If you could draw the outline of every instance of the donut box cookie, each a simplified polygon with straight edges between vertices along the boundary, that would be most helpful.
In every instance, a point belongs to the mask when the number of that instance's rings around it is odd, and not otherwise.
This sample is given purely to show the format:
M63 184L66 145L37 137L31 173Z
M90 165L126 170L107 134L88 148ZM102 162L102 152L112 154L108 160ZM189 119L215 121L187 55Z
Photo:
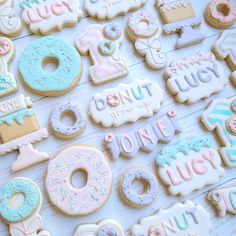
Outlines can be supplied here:
M20 6L22 9L22 20L28 25L31 32L35 34L42 34L44 35L49 34L55 30L60 30L66 26L74 26L77 22L83 15L80 9L80 1L74 0L33 0L20 0Z
M61 139L72 139L80 135L84 130L86 128L87 122L84 117L78 105L72 104L70 102L66 102L58 105L54 108L50 116L49 121L49 127L53 135ZM67 115L70 116L73 120L73 125L67 125L62 122L63 117Z
M19 71L25 86L35 93L44 96L58 96L66 93L73 89L77 84L82 74L82 62L80 56L75 48L62 39L57 37L51 36L47 36L36 40L29 44L24 51L19 60ZM48 72L42 68L46 64L51 62L58 63L58 66L54 72Z
M208 23L212 26L216 28L222 29L227 28L233 25L236 21L236 8L234 5L233 1L229 0L211 0L206 8L205 13L205 18Z
M27 178L19 178L19 177L11 180L0 187L0 215L3 221L9 225L9 232L11 236L19 236L24 235L41 236L39 235L48 236L52 236L48 231L43 229L43 220L40 213L42 206L42 196L40 190L35 182ZM24 198L22 205L19 205L22 199L20 198Z
M109 20L115 18L116 16L123 15L132 10L135 10L141 7L145 4L147 0L85 0L85 9L89 14L90 16L95 17L99 20Z
M122 228L116 221L109 219L107 219L102 221L97 224L82 224L77 227L76 231L73 236L89 236L87 235L96 236L94 235L103 236L109 235L114 236L125 236L124 230Z
M76 46L80 53L84 55L89 54L91 58L94 65L90 67L89 72L90 76L92 80L95 84L99 84L107 82L124 76L128 74L128 67L125 59L119 55L119 48L121 44L123 38L123 34L121 30L117 25L112 23L109 23L105 25L97 25L99 24L90 25L85 31L85 32L76 39Z
M46 178L46 184L45 184L48 195L51 202L55 207L67 215L72 216L79 216L91 214L100 209L108 199L111 192L112 184L112 172L102 153L95 148L88 146L75 145L61 150L49 163ZM87 174L87 180L86 185L81 188L77 188L73 187L71 180L73 173L78 170L84 170Z
M150 152L154 151L158 143L168 143L174 138L175 134L182 132L182 128L177 119L177 113L172 110L166 114L162 116L150 124L138 129L137 130L115 135L111 133L107 134L104 140L105 146L110 150L113 160L117 160L122 156L126 158L134 158L137 154L140 149L146 152Z
M13 37L17 36L21 33L22 29L22 24L20 18L15 16L14 8L13 3L14 5L14 0L1 0L0 3L0 33L5 35L8 36Z
M167 81L167 86L170 91L175 97L176 101L180 103L186 103L190 104L195 103L201 99L206 98L213 94L221 91L227 83L228 79L225 74L223 68L220 64L215 58L214 54L210 53L200 52L194 55L184 58L180 60L171 62L165 72L164 76Z
M4 97L17 92L18 90L18 86L15 77L10 71L10 65L15 56L15 48L11 40L7 38L4 37L0 37L0 97Z
M223 146L219 151L224 162L227 166L232 167L236 166L235 159L235 152L236 144L235 146L236 131L235 122L236 118L235 113L236 115L236 97L229 99L216 99L212 101L206 110L201 116L201 120L208 131L216 131Z
M15 150L19 150L19 154L17 160L13 164L11 168L13 172L19 171L27 168L47 160L49 158L48 154L39 152L33 148L32 144L41 140L48 137L48 133L46 129L40 129L36 116L32 108L33 105L29 97L24 97L23 94L0 103L0 137L1 141L0 148L0 155L3 155L7 153Z
M183 196L187 196L193 191L202 189L206 185L217 183L222 176L223 176L225 172L221 165L221 159L218 152L213 148L211 147L212 145L211 141L207 138L192 138L194 139L180 141L179 143L174 146L168 146L163 148L162 152L158 155L156 159L156 163L158 166L158 172L162 180L168 187L169 192L173 195L179 194Z
M156 0L157 7L165 25L163 26L165 33L169 34L176 33L181 34L176 44L176 48L181 48L185 47L199 43L203 41L205 37L200 28L196 28L201 24L201 18L196 15L194 9L193 9L191 0Z
M93 119L97 123L101 123L105 127L110 127L112 126L117 127L128 122L135 122L139 119L143 117L149 117L160 110L163 99L163 92L160 88L158 84L149 80L145 79L146 80L136 80L128 84L121 84L114 88L106 89L101 93L94 95L90 103L89 109L89 113Z
M232 186L232 187L220 189L216 189L211 191L207 194L207 200L216 208L219 217L225 217L226 213L229 213L233 215L236 215L236 187L234 186Z
M127 33L129 37L135 44L135 48L140 55L145 57L146 64L154 69L160 69L165 66L167 60L167 56L165 52L161 52L161 44L159 39L162 29L157 20L152 14L145 10L140 10L140 11L133 13L129 18L127 25ZM147 24L143 24L144 21Z
M168 209L162 209L158 211L155 215L151 216L141 219L139 224L134 225L131 229L131 236L142 235L147 235L152 236L156 235L171 236L193 236L197 235L206 236L210 236L211 224L210 218L207 212L201 205L195 204L189 200L184 203L177 203Z

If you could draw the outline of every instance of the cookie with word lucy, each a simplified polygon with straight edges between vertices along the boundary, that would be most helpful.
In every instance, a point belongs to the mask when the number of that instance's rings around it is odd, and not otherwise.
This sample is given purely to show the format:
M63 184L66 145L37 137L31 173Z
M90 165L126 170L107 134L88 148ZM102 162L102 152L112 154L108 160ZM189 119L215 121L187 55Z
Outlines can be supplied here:
M163 183L167 185L169 190L170 194L175 195L179 194L183 196L187 196L193 191L202 189L205 185L213 184L218 182L221 176L223 176L225 172L221 164L221 159L219 154L217 150L212 147L212 143L209 139L204 137L200 138L194 138L187 140L180 141L180 142L173 146L168 146L164 147L160 154L156 157L156 163L158 167L158 172Z

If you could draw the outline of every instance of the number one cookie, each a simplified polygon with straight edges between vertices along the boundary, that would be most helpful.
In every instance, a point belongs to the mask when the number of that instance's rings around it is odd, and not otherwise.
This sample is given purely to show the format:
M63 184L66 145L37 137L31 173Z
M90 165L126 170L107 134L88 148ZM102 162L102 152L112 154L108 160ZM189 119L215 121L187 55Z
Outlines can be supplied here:
M13 44L12 41L7 38L3 37L0 37L0 97L1 97L17 92L18 88L14 75L9 72L9 65L12 60L14 57L15 53L15 49Z

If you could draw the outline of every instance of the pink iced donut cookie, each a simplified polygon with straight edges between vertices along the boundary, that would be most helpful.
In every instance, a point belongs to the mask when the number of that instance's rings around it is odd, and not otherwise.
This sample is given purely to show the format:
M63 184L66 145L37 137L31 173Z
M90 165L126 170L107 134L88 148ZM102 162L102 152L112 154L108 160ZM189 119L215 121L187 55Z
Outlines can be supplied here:
M236 20L236 8L231 0L211 0L205 12L205 17L208 23L214 27L217 28L227 28L234 24Z
M112 184L112 172L102 153L98 150L89 146L74 145L61 151L49 162L46 180L46 189L53 205L64 213L71 216L77 216L90 214L96 211L104 205L110 195ZM84 187L78 188L74 187L71 180L74 173L79 170L87 173L87 181Z

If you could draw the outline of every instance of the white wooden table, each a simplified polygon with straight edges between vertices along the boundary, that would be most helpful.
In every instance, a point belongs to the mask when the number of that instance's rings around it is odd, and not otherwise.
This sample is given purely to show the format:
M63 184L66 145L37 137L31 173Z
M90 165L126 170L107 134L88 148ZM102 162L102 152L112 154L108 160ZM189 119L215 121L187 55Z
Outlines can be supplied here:
M208 191L216 187L225 187L236 184L236 169L227 169L226 173L219 183L215 185L207 187L200 191L195 192L186 198L173 197L169 195L162 184L159 189L159 195L155 202L147 208L141 209L133 209L124 204L120 198L117 190L119 177L127 167L142 165L155 170L154 160L158 152L164 146L160 143L156 150L149 154L139 152L138 157L132 160L121 159L115 162L111 162L114 178L112 194L104 207L94 214L84 217L67 217L60 212L54 209L45 193L44 182L47 167L47 163L41 164L33 168L14 174L10 173L10 167L16 156L16 152L0 157L0 184L4 183L10 179L17 176L27 177L33 179L39 186L43 193L44 199L43 207L41 213L44 220L45 228L51 232L54 236L71 236L76 228L78 224L97 222L106 218L112 218L118 221L123 227L128 235L130 227L134 224L138 222L140 218L153 214L158 208L167 208L176 202L188 199L203 205L205 209L209 212L212 222L212 236L223 235L227 236L236 235L236 217L229 215L222 219L216 217L216 213L205 199L205 196ZM19 82L20 89L18 94L22 93L30 97L34 103L34 108L38 116L41 127L47 127L49 115L53 107L63 101L69 100L75 103L79 103L82 108L87 112L90 99L94 93L100 92L109 87L113 87L121 83L127 83L135 79L142 79L146 78L158 82L160 86L165 92L164 94L165 100L159 115L164 113L169 109L173 107L177 109L184 131L181 135L176 137L173 142L174 143L182 138L194 136L205 135L213 138L215 147L218 147L219 143L213 134L205 131L199 121L199 117L211 100L218 97L227 98L232 97L235 93L235 88L230 80L222 92L199 102L193 105L181 105L176 103L171 95L167 91L165 82L163 78L163 70L158 71L150 70L145 64L142 58L136 54L133 44L125 35L123 43L121 47L121 53L127 60L130 68L130 72L128 76L104 85L94 86L89 77L88 72L90 61L89 57L83 57L83 64L84 68L83 75L78 85L69 93L63 96L57 97L42 97L31 93L23 87L21 82ZM143 119L133 124L124 125L118 128L111 129L107 129L95 124L89 119L88 126L84 133L78 138L70 141L64 141L57 139L51 135L48 139L35 145L39 150L48 152L52 156L60 149L72 144L89 144L94 146L103 151L104 155L109 159L109 153L102 144L105 134L111 131L116 133L121 132L144 125L154 120L156 115L149 119ZM204 21L202 28L206 35L205 41L201 44L177 50L174 49L177 35L166 36L162 34L162 49L168 52L168 57L169 61L187 56L199 51L210 51L211 47L220 35L221 31L211 27ZM67 28L52 35L61 37L74 45L75 38L81 34L89 24L93 24L97 21L84 15L84 18L73 28ZM25 26L22 34L13 41L17 50L15 59L12 64L12 70L19 79L19 75L17 66L19 57L27 45L40 36L32 36L27 30ZM196 13L203 18L203 14L208 1L204 0L192 0ZM160 24L161 20L153 0L149 0L144 8L147 9L158 17ZM126 24L128 16L123 16L115 19L114 22L118 23L125 31ZM0 221L0 236L8 235L7 225ZM222 62L226 75L230 76L230 70L226 63ZM18 5L18 1L14 1L15 3L16 14L20 16L21 11ZM235 5L236 0L233 0Z

